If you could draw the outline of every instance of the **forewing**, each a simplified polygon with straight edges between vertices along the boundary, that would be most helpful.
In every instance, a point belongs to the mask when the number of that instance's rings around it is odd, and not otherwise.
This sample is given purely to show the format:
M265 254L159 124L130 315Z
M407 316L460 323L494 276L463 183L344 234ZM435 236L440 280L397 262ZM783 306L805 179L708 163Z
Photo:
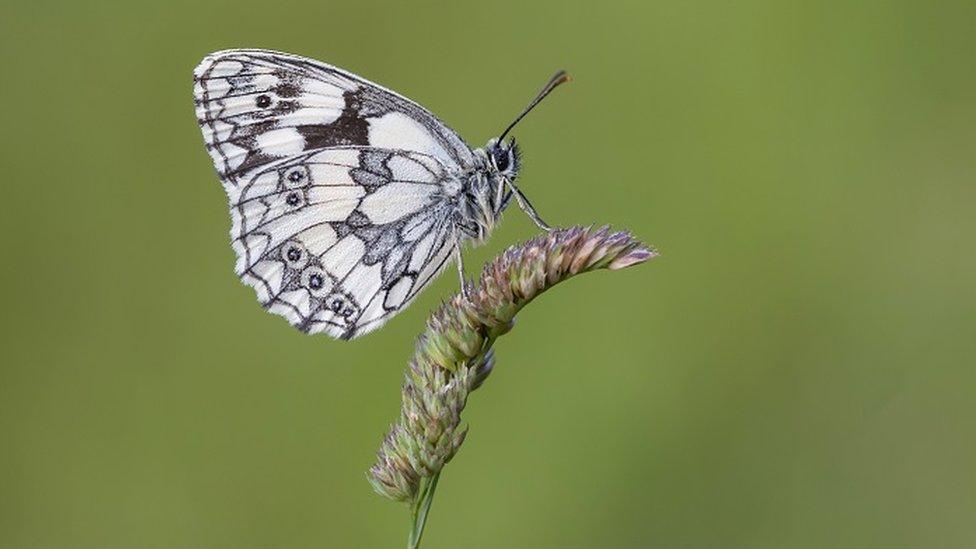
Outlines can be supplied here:
M422 153L365 147L319 149L270 163L254 171L246 183L228 189L231 205L233 247L237 254L236 272L246 284L254 288L262 305L307 333L325 332L345 340L369 332L403 309L449 262L457 245L452 200L455 186L440 159Z
M472 161L471 150L458 135L421 106L391 91L345 71L311 59L266 50L225 50L208 55L194 71L194 93L197 117L203 132L207 148L225 185L236 185L250 179L250 171L275 161L307 151L333 147L364 146L414 151L435 157L447 166L470 166Z

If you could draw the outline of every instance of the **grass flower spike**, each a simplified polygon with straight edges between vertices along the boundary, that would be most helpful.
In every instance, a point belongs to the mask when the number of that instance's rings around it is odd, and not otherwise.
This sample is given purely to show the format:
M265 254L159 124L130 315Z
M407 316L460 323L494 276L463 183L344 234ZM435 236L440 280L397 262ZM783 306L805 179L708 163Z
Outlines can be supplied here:
M441 470L455 455L465 439L468 427L462 426L460 416L469 394L484 382L494 367L493 342L511 329L517 313L534 298L554 285L578 274L601 269L617 270L649 260L658 254L625 232L611 232L608 227L594 228L574 227L567 229L558 229L508 249L486 265L477 284L467 287L467 296L456 294L432 314L417 342L414 356L408 367L402 393L402 407L399 420L384 438L375 465L368 471L368 479L378 493L394 500L410 503L413 509L413 526L408 547L417 547Z

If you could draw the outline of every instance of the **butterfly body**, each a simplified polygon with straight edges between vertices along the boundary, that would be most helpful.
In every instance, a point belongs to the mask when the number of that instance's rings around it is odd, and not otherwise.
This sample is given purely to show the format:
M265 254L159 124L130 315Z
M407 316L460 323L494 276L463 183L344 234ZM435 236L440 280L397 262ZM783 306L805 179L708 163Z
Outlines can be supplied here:
M514 195L525 210L528 203L514 185L520 166L518 150L513 140L493 139L483 148L471 149L460 136L422 107L400 95L340 69L302 57L263 50L228 50L208 55L194 71L194 93L198 122L230 203L232 246L237 255L236 272L245 283L254 288L262 305L307 333L325 332L345 340L369 332L403 309L453 259L460 261L460 248L465 241L484 242ZM527 211L541 223L529 205Z

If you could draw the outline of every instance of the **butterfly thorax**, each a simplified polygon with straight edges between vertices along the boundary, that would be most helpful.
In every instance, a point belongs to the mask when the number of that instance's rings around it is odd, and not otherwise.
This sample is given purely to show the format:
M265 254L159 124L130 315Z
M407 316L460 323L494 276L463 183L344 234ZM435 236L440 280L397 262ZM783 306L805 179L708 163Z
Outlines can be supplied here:
M497 139L493 139L483 148L473 150L474 166L465 176L464 192L459 203L458 224L460 231L479 245L491 234L512 197L510 186L517 176L520 168L520 154L514 140L504 143L498 143Z

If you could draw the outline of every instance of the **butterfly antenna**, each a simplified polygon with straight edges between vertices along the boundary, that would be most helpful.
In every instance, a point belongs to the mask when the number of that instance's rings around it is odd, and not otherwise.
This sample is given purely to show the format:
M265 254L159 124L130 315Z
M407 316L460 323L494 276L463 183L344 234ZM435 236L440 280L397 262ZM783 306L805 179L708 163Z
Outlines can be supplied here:
M560 70L551 77L547 83L533 100L529 104L501 134L498 139L499 144L503 140L508 133L515 127L518 122L550 93L554 89L558 86L571 80L570 76L565 71Z

